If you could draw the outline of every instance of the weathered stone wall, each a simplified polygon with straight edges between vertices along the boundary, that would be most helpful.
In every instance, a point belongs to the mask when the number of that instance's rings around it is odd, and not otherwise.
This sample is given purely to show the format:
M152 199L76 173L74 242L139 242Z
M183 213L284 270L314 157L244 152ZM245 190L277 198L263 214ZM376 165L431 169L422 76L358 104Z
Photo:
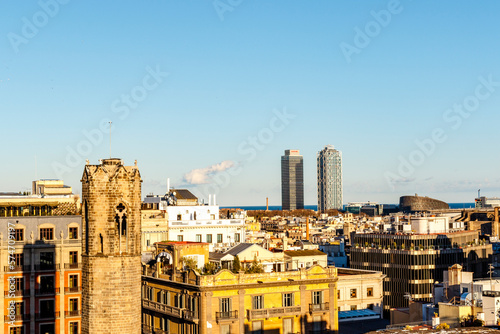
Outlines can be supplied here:
M137 166L123 166L121 159L106 159L99 165L86 165L82 179L82 224L83 228L82 281L82 333L87 334L112 333L141 333L141 246L140 242L141 228L140 208L141 204L141 179Z

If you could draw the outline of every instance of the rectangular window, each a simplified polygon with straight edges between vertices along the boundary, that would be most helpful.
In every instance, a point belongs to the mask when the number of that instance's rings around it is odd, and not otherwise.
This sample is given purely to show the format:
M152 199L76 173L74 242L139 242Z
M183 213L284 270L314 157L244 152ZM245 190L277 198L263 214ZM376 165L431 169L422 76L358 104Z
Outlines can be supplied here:
M253 321L252 324L252 333L258 334L262 334L262 321Z
M208 243L212 243L212 234L207 234L206 237L206 242Z
M41 228L40 231L40 240L44 240L42 239L49 240L53 240L53 228Z
M253 309L262 309L264 308L263 297L264 296L260 295L258 296L253 296Z
M15 264L18 267L24 266L24 254L22 253L16 253L18 254L14 254Z
M77 288L78 286L78 275L69 275L69 287L72 288Z
M373 289L374 288L371 287L367 288L367 297L373 297Z
M55 301L53 300L41 300L40 303L40 313L42 317L53 317L55 312Z
M78 239L78 227L70 227L69 230L69 239Z
M293 306L293 293L284 293L282 296L282 306L285 307L289 307Z
M23 291L24 289L24 278L22 277L16 277L15 280L16 291Z
M78 334L78 322L70 322L69 325L69 334Z
M222 243L223 241L223 235L221 234L217 234L217 243Z
M323 291L313 291L312 296L312 303L316 305L322 304Z
M41 252L40 255L40 268L43 269L52 269L54 266L54 253L52 252Z
M340 300L340 290L337 290L337 299Z
M78 251L70 251L69 254L69 258L70 264L77 264L78 262Z
M231 299L229 298L221 298L220 301L220 312L227 313L231 312Z
M72 298L70 299L69 300L69 311L78 311L78 298Z
M9 334L24 334L24 328L23 326L19 326L17 327L11 327L9 331Z
M40 276L40 281L39 285L41 293L42 292L53 292L55 287L55 281L54 276L50 275L52 276Z
M202 235L200 234L196 234L196 242L201 242L202 240Z
M15 229L15 241L23 241L24 239L24 229Z
M182 242L183 240L183 235L178 235L177 237L177 241L178 241Z
M356 310L357 310L357 306L355 305L351 305L350 307L351 311Z
M236 233L235 236L235 242L240 242L240 233Z
M357 298L357 289L350 289L350 298Z
M24 313L24 302L22 301L20 302L16 302L15 305L15 314L18 315L23 315Z

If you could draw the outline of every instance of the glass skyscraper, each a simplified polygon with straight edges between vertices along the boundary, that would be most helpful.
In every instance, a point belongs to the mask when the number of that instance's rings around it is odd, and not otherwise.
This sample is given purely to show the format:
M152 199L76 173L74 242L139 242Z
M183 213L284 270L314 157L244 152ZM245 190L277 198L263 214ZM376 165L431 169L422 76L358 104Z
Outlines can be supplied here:
M282 189L282 210L287 210L304 209L304 193L303 170L303 158L300 154L299 150L285 150L285 155L281 157L281 167Z
M343 192L342 169L342 153L335 149L333 145L327 145L324 149L317 154L317 171L318 193L318 211L323 211L331 209L343 209Z

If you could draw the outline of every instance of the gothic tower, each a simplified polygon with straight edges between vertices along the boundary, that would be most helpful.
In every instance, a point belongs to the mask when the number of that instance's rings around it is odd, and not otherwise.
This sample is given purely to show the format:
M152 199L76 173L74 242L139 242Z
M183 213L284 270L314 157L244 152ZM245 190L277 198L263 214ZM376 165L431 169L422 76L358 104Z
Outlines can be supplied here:
M141 219L140 215L141 201L141 177L137 166L124 166L122 159L105 159L98 165L86 165L82 177L82 216L83 220L82 281L83 285L82 300L82 334L117 333L141 333Z

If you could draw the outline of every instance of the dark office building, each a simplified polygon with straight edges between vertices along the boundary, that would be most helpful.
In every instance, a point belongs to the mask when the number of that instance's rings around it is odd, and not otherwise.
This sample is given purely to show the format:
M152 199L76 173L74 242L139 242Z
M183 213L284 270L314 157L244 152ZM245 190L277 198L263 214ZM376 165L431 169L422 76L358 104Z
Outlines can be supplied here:
M351 268L381 271L387 276L384 280L384 310L387 311L392 308L408 307L408 298L417 301L432 302L433 286L435 281L443 282L443 271L454 264L461 264L465 271L474 272L474 277L485 277L492 257L492 245L485 241L479 239L479 231L464 231L460 232L437 234L393 234L389 233L353 234L352 242L353 246L350 251Z
M304 193L303 170L303 157L300 155L299 150L285 150L285 155L281 157L281 167L282 189L282 209L287 210L304 209Z

